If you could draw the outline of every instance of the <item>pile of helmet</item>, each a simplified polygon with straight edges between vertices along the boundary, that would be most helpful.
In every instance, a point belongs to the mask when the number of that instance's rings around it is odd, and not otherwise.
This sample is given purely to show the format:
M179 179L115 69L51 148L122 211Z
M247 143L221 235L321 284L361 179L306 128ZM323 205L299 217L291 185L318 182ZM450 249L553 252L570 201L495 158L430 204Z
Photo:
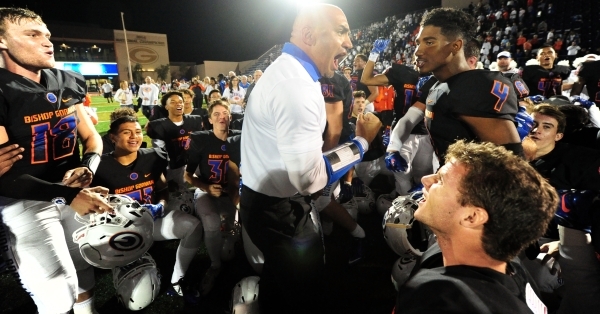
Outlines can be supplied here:
M73 241L79 245L80 252L85 260L93 266L104 269L112 269L114 283L119 301L130 310L140 310L150 304L158 294L160 289L160 274L153 259L146 251L153 245L153 219L150 213L136 201L125 195L108 195L108 202L113 208L115 212L94 213L87 215L88 220L76 214L74 218L85 225L73 232Z

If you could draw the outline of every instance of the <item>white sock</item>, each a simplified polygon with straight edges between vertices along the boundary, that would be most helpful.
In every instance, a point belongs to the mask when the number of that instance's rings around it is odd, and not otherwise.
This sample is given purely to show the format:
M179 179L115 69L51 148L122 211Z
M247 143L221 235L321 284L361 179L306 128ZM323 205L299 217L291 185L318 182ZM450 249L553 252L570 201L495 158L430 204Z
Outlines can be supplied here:
M211 268L221 268L221 260L222 240L221 231L205 231L205 246L206 244L208 254L211 260Z
M351 235L354 237L359 238L363 238L365 237L365 233L361 226L357 224L356 228L351 232Z
M197 252L196 248L191 249L189 248L185 248L180 245L178 248L176 255L176 259L172 277L171 283L175 283L179 281L183 277L184 277L189 265L193 259Z
M97 313L94 308L93 303L94 298L92 295L92 297L88 299L81 302L77 303L74 304L73 309L74 314L97 314Z

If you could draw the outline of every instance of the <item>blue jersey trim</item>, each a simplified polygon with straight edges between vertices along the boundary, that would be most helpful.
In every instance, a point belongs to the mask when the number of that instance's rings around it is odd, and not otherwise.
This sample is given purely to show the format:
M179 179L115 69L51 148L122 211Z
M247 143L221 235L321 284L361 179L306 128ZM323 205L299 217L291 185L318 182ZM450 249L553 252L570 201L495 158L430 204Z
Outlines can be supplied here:
M281 53L285 53L289 54L298 60L308 73L315 82L318 81L321 76L319 72L317 67L307 54L294 44L288 42L284 44L284 46Z

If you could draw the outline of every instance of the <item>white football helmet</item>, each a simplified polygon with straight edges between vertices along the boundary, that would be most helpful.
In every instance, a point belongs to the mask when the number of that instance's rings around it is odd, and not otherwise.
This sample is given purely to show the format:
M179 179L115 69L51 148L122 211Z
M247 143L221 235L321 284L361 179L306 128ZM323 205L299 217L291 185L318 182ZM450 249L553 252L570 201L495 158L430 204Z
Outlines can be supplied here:
M389 209L392 205L393 200L397 197L397 193L391 193L389 194L381 194L377 199L376 205L378 213L383 216Z
M126 266L113 268L113 281L117 298L123 306L132 311L140 310L148 306L159 294L161 283L161 278L160 273L153 258L146 252L141 258Z
M249 263L255 271L261 275L264 262L264 256L262 253L251 240L249 236L242 225L242 233L243 245L246 257Z
M84 259L93 266L104 269L108 269L126 265L140 258L153 244L153 219L150 213L136 201L125 195L109 195L108 202L114 207L114 215L107 212L101 214L91 213L87 221L75 213L75 219L87 225L76 230L73 234L73 241L79 245L80 251Z
M356 222L359 209L358 210L358 205L354 197L347 202L341 204L348 212L352 218L353 218Z
M402 256L421 256L423 251L427 250L429 237L433 234L425 226L414 220L414 213L418 207L418 203L423 197L421 191L417 191L405 196L399 196L392 202L392 206L385 214L382 223L384 238L392 250L396 253Z
M221 260L225 262L231 261L235 256L235 247L239 242L241 238L241 227L237 221L234 222L232 227L225 227L221 232L223 242L222 240Z
M259 291L259 284L260 278L257 276L250 276L244 278L234 286L232 293L232 314L259 314L259 305L258 301Z
M368 186L359 181L357 183L353 182L353 190L354 198L358 206L358 212L362 214L369 214L376 208L374 194Z
M398 291L399 287L403 285L408 279L416 263L416 256L405 256L399 258L394 264L392 269L391 278L392 282L394 285L396 290Z
M196 216L196 213L194 205L194 191L187 189L179 190L175 192L170 193L169 197L169 201L166 207L166 211L169 212L172 210L180 210L184 212L193 216Z

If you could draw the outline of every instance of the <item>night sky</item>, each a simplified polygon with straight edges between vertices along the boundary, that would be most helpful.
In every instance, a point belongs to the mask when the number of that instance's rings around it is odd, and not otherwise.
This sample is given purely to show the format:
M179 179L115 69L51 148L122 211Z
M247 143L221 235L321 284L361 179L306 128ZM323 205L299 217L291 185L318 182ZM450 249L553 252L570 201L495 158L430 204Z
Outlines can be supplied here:
M41 15L48 24L56 21L90 24L109 29L122 29L120 12L125 12L125 22L127 30L167 34L170 61L175 62L193 62L200 63L204 60L231 61L241 61L257 58L274 44L282 43L288 40L293 20L297 10L292 0L147 0L105 0L95 1L81 0L77 1L69 0L2 0L0 5L26 7ZM325 2L340 6L344 11L352 28L357 28L382 19L386 16L408 12L441 4L441 0L330 0Z

